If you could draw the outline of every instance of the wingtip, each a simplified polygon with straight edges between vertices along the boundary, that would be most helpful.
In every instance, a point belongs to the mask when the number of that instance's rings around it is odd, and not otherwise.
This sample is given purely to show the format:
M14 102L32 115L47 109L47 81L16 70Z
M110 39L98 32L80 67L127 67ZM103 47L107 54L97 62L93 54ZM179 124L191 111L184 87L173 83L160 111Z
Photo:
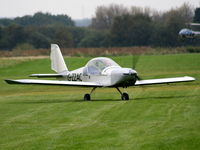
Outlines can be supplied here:
M23 83L18 80L5 79L5 82L9 84L21 84Z
M192 81L193 81L197 80L193 77L189 76L185 76L185 78L187 78Z
M9 79L5 79L4 81L9 84L13 84L14 82L14 81Z

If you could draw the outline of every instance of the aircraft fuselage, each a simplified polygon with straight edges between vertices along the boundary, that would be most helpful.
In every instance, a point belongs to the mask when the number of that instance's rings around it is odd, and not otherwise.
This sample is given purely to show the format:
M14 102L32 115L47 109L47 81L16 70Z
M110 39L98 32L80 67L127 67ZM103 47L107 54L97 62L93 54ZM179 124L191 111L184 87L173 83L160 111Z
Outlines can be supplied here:
M134 70L130 68L126 68L111 66L112 67L108 66L110 67L104 69L101 73L96 74L84 73L84 69L87 69L84 67L70 72L66 75L61 78L58 78L59 80L72 81L92 82L97 82L103 85L104 86L111 86L115 85L123 87L133 86L136 81L136 76L137 72Z

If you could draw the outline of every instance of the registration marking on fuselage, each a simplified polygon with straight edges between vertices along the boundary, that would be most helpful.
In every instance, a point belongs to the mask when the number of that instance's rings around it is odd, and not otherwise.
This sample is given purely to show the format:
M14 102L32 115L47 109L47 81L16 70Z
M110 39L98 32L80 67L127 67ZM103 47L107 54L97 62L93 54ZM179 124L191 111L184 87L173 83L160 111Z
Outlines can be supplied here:
M71 73L73 74L68 74L67 76L67 80L70 81L82 81L81 77L82 73Z

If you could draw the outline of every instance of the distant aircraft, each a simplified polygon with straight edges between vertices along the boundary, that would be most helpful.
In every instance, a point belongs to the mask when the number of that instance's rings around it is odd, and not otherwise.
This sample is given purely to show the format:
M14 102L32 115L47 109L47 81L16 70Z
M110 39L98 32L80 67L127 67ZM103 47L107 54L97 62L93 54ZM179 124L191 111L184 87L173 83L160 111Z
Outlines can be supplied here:
M198 31L194 31L190 29L186 28L182 29L181 29L179 33L179 36L182 38L195 38L199 36L200 36L200 32ZM200 24L198 23L189 23L190 26L200 26Z
M134 69L130 68L123 68L115 62L109 58L103 57L99 57L91 59L85 66L75 70L69 71L66 65L58 45L54 44L51 44L51 52L50 56L51 60L51 69L57 73L55 74L33 74L29 76L34 77L42 78L47 77L49 78L54 77L58 80L48 80L28 79L8 80L4 80L10 84L34 84L51 85L74 86L89 87L93 87L90 93L84 94L84 100L90 100L92 92L98 87L111 87L116 88L121 95L121 100L129 100L129 96L128 93L120 91L119 87L128 88L126 87L133 86L145 85L158 84L170 83L181 82L185 82L194 81L195 78L187 76L183 77L169 78L156 79L144 80L140 80L137 73Z

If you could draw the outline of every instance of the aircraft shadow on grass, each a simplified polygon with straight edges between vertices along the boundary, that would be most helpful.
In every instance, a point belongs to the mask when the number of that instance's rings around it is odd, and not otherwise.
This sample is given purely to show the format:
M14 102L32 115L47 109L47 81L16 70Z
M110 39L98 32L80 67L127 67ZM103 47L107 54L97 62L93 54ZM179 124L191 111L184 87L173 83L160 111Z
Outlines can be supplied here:
M119 99L95 99L91 101L85 101L78 99L80 100L65 100L55 99L52 99L48 100L39 100L29 101L31 100L23 101L13 102L9 102L9 104L45 104L50 103L48 104L55 103L63 103L80 102L105 102L103 101L108 102L123 102ZM153 97L140 97L131 99L129 99L134 101L149 100L160 100L164 99L179 98L187 98L200 97L200 95L191 95L187 96L189 95L183 96L185 95L180 95L178 96L161 96L155 97L157 96ZM128 101L123 101L126 102Z

